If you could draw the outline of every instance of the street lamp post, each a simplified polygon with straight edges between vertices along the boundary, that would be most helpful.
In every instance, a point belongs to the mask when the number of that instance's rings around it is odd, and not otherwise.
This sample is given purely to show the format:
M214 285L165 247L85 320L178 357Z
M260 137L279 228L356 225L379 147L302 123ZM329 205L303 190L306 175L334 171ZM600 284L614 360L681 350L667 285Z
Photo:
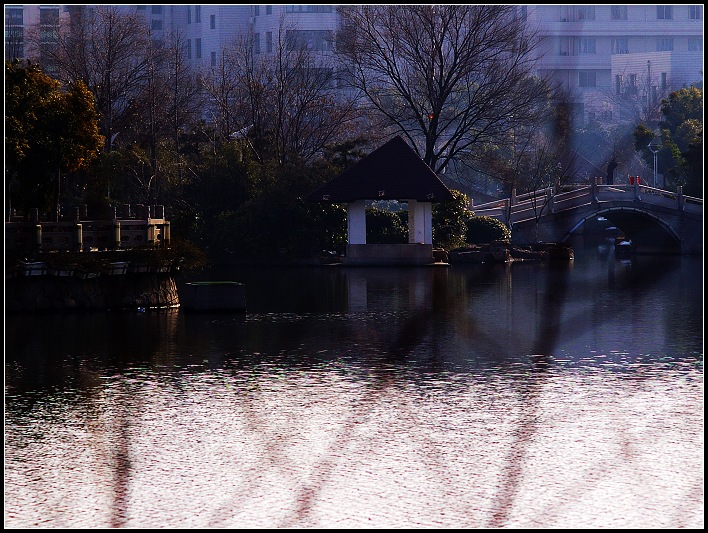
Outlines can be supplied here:
M658 164L658 153L661 148L661 139L660 134L656 133L651 142L648 145L649 150L653 153L653 187L656 188L657 186Z

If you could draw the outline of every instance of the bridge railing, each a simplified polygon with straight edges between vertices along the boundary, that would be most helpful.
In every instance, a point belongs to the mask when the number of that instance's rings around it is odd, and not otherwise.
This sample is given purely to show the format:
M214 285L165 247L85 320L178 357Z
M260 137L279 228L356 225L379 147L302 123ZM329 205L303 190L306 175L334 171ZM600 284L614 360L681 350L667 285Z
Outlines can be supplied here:
M71 213L58 222L45 220L40 220L36 209L31 210L26 217L14 216L12 221L5 223L5 242L6 250L16 252L45 251L83 251L108 250L146 246L167 245L170 241L170 222L164 218L164 206L138 206L133 214L127 205L118 210L113 208L109 218L88 219L83 209Z
M568 185L561 187L557 193L551 187L518 195L513 190L511 197L474 206L472 211L478 216L490 216L508 224L533 219L541 215L572 209L595 202L602 202L635 200L648 203L654 206L667 208L695 214L702 214L702 199L683 195L681 186L676 193L634 182L630 184L610 185Z

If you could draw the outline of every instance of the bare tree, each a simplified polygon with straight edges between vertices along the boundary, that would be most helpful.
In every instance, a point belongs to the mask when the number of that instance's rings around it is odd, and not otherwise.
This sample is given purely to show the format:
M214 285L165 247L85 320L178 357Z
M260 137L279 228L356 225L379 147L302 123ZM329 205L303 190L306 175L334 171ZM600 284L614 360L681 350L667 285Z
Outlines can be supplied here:
M340 6L342 26L337 38L337 50L349 60L352 85L362 92L369 104L379 115L381 124L405 136L431 168L439 172L470 149L474 144L508 139L512 127L535 122L538 100L545 98L547 86L535 77L533 52L537 37L528 30L523 20L516 16L516 7L505 5L420 5L386 6L388 5Z
M167 100L169 107L167 112L166 123L170 127L174 143L174 150L177 166L177 180L181 181L183 164L181 152L180 139L182 133L187 131L191 125L195 124L201 114L203 101L201 88L196 73L189 67L186 57L186 41L182 35L178 33L170 35L166 61L166 72L167 78L165 82L169 88L169 96Z
M243 58L233 53L222 50L220 59L210 72L204 74L200 77L201 85L207 99L207 107L211 112L215 126L215 134L223 141L229 139L232 134L236 134L241 130L246 130L252 122L244 113L239 111L243 106L245 89L240 86L243 71L247 71L254 67L249 63L241 63L241 58L247 61L252 58L247 55ZM249 46L241 40L236 43L236 49Z
M639 122L654 123L660 121L662 99L668 95L671 89L668 85L660 80L659 74L651 65L651 61L647 61L646 69L636 74L625 72L615 74L612 88L601 95L604 105L618 114L611 118L616 122L633 125Z
M235 41L233 48L223 54L223 60L214 73L207 88L222 124L228 124L229 131L247 135L259 156L267 155L280 163L296 158L306 162L321 154L326 146L345 139L355 126L359 112L354 99L341 94L336 86L332 54L325 51L313 51L298 39L297 30L281 25L272 43L272 52L262 53L254 45L253 35Z
M61 29L58 38L58 45L47 52L58 68L59 78L65 82L83 81L95 96L101 117L101 127L109 151L118 132L115 125L129 109L132 100L139 92L148 73L151 46L148 26L139 15L126 13L117 6L96 5L92 6L73 6L70 12L71 22Z

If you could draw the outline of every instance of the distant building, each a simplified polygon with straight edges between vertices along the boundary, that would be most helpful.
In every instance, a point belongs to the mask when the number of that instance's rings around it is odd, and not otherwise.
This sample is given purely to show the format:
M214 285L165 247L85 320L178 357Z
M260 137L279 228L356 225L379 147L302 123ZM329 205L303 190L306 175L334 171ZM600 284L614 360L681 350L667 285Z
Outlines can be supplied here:
M576 119L581 123L597 122L607 124L650 118L662 98L673 90L703 82L703 5L519 5L518 9L532 30L537 30L543 39L538 52L538 73L550 76L568 90L573 101ZM188 60L193 67L203 69L218 67L224 50L232 47L239 37L251 37L256 53L266 55L275 52L279 38L287 46L305 45L308 49L326 54L332 51L333 38L338 28L339 20L335 5L119 5L127 11L142 13L156 39L178 34L185 42ZM38 60L51 73L53 68L41 51L30 49L27 33L30 28L40 28L42 46L51 46L59 24L64 24L72 11L91 6L41 5L5 5L5 59L30 57ZM332 65L332 74L336 74L336 60Z
M647 118L669 92L703 82L703 5L531 5L522 7L530 27L537 30L544 39L538 51L539 59L538 68L539 74L549 74L573 94L577 113L584 123L595 121L606 124Z
M56 71L56 67L46 53L53 47L57 46L57 39L60 26L68 22L68 6L50 5L5 5L5 60L31 58L42 65L45 72L51 75ZM30 32L39 32L39 48L35 44L37 39L30 39Z

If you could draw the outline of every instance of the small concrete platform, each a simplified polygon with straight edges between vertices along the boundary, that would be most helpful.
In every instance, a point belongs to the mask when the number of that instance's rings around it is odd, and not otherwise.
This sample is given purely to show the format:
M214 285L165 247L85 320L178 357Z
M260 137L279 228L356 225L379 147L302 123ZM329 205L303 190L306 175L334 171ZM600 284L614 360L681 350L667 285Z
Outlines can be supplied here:
M241 312L246 310L246 302L245 285L239 282L231 281L199 281L185 283L179 295L180 301L180 307L188 311L203 312Z

